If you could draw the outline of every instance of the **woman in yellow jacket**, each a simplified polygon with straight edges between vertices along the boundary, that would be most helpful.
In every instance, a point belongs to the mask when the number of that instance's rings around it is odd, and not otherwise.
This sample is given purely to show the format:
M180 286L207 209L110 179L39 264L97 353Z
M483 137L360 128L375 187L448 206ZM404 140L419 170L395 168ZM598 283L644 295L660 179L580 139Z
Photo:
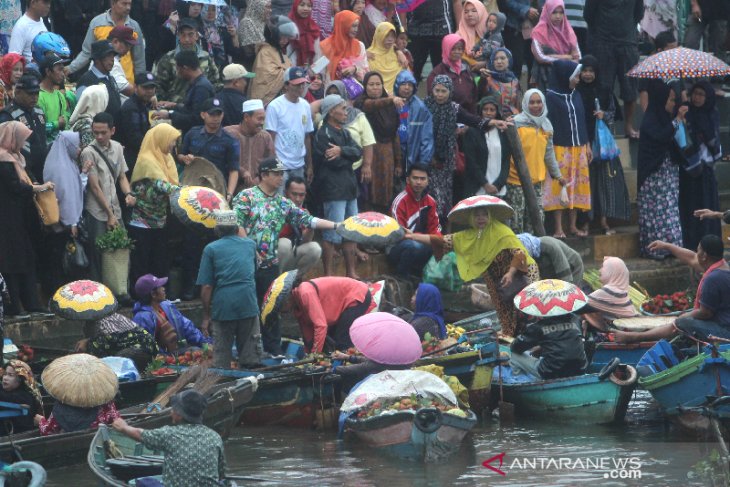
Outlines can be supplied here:
M566 182L562 177L556 158L553 145L553 127L547 116L548 111L543 93L536 89L530 89L525 94L522 101L522 112L514 117L514 123L521 141L527 167L530 174L536 195L541 219L545 219L542 205L543 195L543 184L549 171L552 178L564 186ZM533 228L528 215L523 190L515 166L514 160L512 160L506 186L507 191L504 199L514 208L515 214L511 221L511 228L516 234L525 232L533 233Z

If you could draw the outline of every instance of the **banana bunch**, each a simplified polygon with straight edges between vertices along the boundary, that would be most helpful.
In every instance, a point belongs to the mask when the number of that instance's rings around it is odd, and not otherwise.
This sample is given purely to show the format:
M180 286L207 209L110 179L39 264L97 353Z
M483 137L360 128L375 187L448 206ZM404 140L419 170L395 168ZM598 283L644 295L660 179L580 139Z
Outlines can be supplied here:
M446 327L448 337L453 338L458 340L462 334L466 331L463 327L457 327L451 324L447 324Z

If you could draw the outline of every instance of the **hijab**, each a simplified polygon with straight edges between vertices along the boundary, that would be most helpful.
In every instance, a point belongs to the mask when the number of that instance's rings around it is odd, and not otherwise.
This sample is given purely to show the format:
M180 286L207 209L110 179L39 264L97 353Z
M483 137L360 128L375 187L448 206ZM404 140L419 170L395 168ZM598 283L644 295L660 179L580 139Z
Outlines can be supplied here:
M290 41L291 46L297 55L297 65L304 66L313 63L315 54L315 43L319 38L321 33L321 29L313 19L311 13L306 19L298 15L298 8L302 0L294 0L289 16L297 26L299 33L299 37Z
M23 378L23 384L36 400L38 404L41 414L42 412L42 397L33 373L31 367L26 362L15 359L9 361L8 365L13 367L17 375Z
M463 71L463 63L461 59L454 62L450 62L450 54L455 45L460 42L465 43L464 39L458 34L447 34L442 41L442 62L450 68L454 73L459 74Z
M601 289L595 291L588 296L588 303L595 309L615 317L635 317L637 313L627 294L630 286L629 271L626 265L622 259L615 257L604 257L603 263L600 273L600 280L603 285Z
M344 59L354 59L360 56L361 45L359 40L350 37L349 32L354 22L358 21L360 17L352 11L344 10L335 14L334 21L334 27L332 35L320 43L321 51L329 60L329 64L327 68L331 79L337 79L336 75L340 62Z
M56 195L59 204L60 216L60 221L63 225L70 226L75 225L80 221L84 203L84 185L81 178L78 161L78 153L80 146L80 133L66 130L59 133L58 137L52 144L47 157L43 173L44 181L53 181Z
M562 7L565 12L564 0L547 0L542 10L539 21L532 32L532 39L537 42L542 46L546 46L551 48L555 54L569 54L577 45L577 38L572 28L569 23L567 13L563 18L561 23L558 27L553 25L550 18L552 14L558 7Z
M181 136L181 132L169 124L159 124L148 131L143 139L135 166L132 174L131 183L144 179L163 180L175 185L179 184L177 168L174 160L171 154L163 152L174 142Z
M343 81L339 80L335 80L327 85L325 92L326 94L330 87L334 87L337 89L338 93L346 102L350 102L349 94ZM362 112L361 110L352 106L348 103L348 117L344 125L346 127L350 125Z
M513 63L513 57L511 51L505 48L497 48L492 53L489 60L488 68L490 72L490 76L500 83L510 83L517 78L512 71ZM508 68L504 71L497 71L494 66L494 62L497 52L504 52L508 59Z
M438 85L442 85L449 90L449 97L447 101L441 104L437 103L431 92L425 101L425 105L432 114L432 118L435 147L434 156L445 165L451 165L455 160L458 105L452 101L453 93L453 82L448 75L443 74L435 76L433 82L432 89Z
M78 121L85 119L92 120L95 115L106 110L109 98L107 88L101 84L90 86L83 90L82 94L69 120L70 124L73 125Z
M32 131L23 123L16 121L11 121L0 123L0 161L9 162L13 163L17 174L20 181L31 186L32 182L25 169L26 165L25 159L21 152L26 141L32 134Z
M399 124L399 116L397 111L393 105L389 104L366 113L377 142L386 143L391 142L397 132ZM366 89L363 93L354 103L356 107L362 109L364 101L369 98ZM371 77L379 77L383 82L383 78L380 73L370 71L364 77L363 84L366 88L368 82ZM389 96L384 87L380 98L388 98Z
M381 22L376 28L371 46L366 51L374 56L369 61L369 69L380 74L386 91L391 92L393 88L396 78L401 69L395 50L395 44L388 49L384 45L385 39L391 32L396 33L395 26L389 22Z
M719 113L716 107L716 97L714 87L707 81L700 81L692 86L689 92L689 97L697 88L702 90L706 93L705 103L700 107L696 107L690 102L686 118L690 132L697 142L704 143L709 147L710 143L718 138L719 132Z
M244 16L239 24L238 33L240 46L246 46L259 43L264 42L264 28L266 24L265 11L265 7L271 0L250 0Z
M460 276L466 282L479 278L487 269L501 251L511 249L518 249L524 252L528 265L536 263L521 242L509 227L494 217L490 211L489 216L489 221L486 227L481 230L477 229L474 222L474 212L471 213L470 220L472 228L453 234L453 242L456 255L456 261Z
M479 101L478 106L478 115L481 119L483 115L481 115L484 105L491 104L495 106L497 113L495 119L499 120L503 119L501 111L500 102L500 98L496 95L492 94L484 97Z
M560 59L554 62L549 75L549 88L546 95L549 108L549 117L554 128L553 133L553 143L557 146L571 147L582 146L589 141L586 125L586 112L579 94L571 86L571 79L578 65L572 61Z
M439 338L446 338L446 329L443 315L443 311L441 295L439 289L432 284L424 283L418 285L415 303L415 312L412 319L420 317L427 317L437 322L439 327Z
M10 88L12 85L11 79L14 66L20 61L23 65L24 70L27 63L25 57L20 54L14 53L9 53L4 55L0 61L0 78L6 87Z
M467 4L473 5L476 9L478 18L477 24L473 27L468 26L462 14L458 27L457 33L465 42L465 55L473 49L475 45L479 43L487 30L486 24L489 13L483 3L479 0L466 0L463 4L462 13Z
M546 100L544 95L539 89L529 89L524 95L522 99L522 112L515 116L514 119L515 123L519 125L527 125L539 128L546 132L553 132L553 127L547 116L548 112ZM529 100L533 94L538 94L543 102L543 110L540 115L536 116L532 115L529 110Z
M674 128L672 121L672 115L666 111L665 107L673 88L663 80L653 79L647 83L648 105L640 129L640 133L638 153L638 162L637 187L640 189L644 181L661 167L673 142Z

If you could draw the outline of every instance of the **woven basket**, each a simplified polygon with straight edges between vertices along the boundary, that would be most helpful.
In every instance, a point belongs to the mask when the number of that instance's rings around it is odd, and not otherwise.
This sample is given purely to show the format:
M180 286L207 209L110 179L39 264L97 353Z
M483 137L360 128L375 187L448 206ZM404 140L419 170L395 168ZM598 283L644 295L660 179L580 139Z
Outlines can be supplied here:
M471 301L473 305L481 309L486 310L491 310L495 309L491 297L488 292L485 284L470 284L471 294Z
M121 250L108 251L102 252L102 280L105 285L109 287L114 294L118 296L127 294L128 284L130 253L129 249L119 249Z

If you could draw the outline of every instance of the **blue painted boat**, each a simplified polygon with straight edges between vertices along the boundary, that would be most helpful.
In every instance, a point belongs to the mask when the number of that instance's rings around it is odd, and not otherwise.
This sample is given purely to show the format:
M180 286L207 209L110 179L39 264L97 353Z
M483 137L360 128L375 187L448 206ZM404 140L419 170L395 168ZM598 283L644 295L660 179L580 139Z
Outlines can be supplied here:
M631 365L635 367L644 354L652 347L654 346L656 342L644 342L627 344L612 342L598 342L596 346L588 372L599 372L615 358L619 359L621 364Z
M458 451L465 436L477 423L477 416L470 410L466 411L466 418L442 412L435 408L423 408L416 411L410 410L364 418L348 418L345 422L346 429L367 444L389 455L417 461L434 462L446 458Z
M637 373L635 369L628 365L620 365L609 375L602 379L599 373L564 378L534 381L530 376L519 375L513 376L508 366L499 366L492 378L493 397L499 397L499 372L501 367L504 401L515 405L515 413L520 417L548 419L554 421L587 424L602 424L623 421L633 391L636 386Z

